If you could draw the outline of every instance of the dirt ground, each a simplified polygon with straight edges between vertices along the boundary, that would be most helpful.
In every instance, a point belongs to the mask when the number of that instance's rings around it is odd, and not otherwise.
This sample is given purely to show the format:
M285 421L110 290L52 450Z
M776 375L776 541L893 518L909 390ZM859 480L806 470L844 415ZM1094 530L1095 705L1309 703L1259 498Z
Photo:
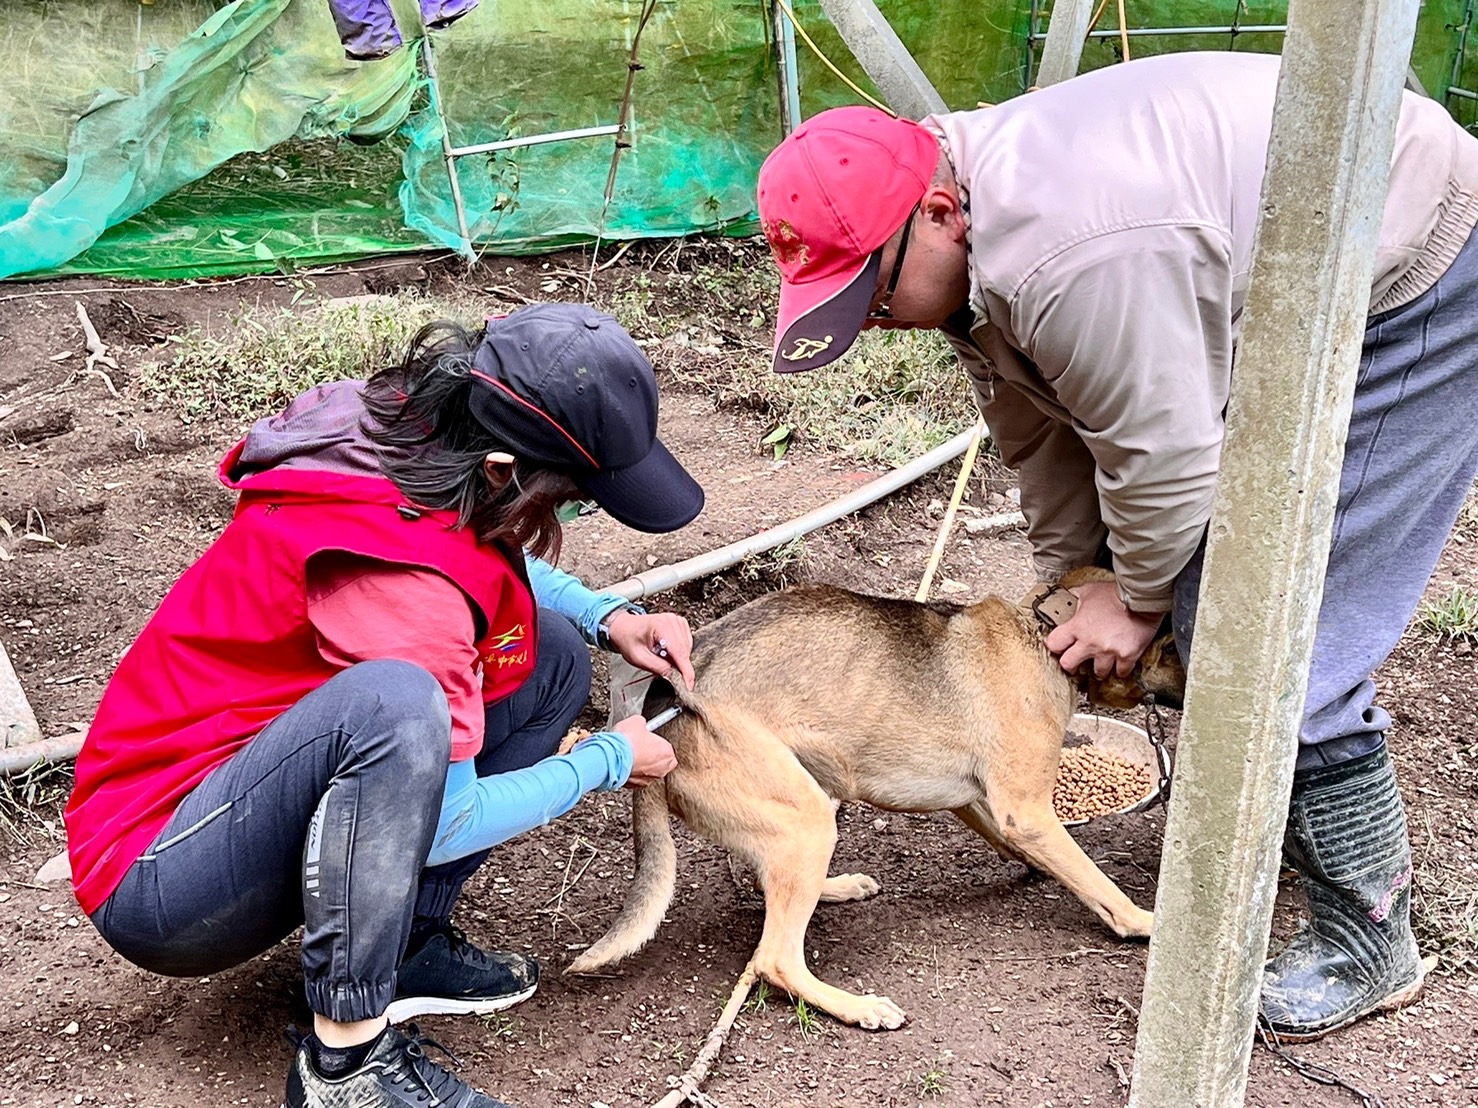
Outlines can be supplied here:
M886 814L844 807L834 870L870 872L884 891L865 903L821 906L808 933L813 969L828 982L890 995L911 1017L903 1030L874 1034L807 1017L773 992L745 1008L705 1088L718 1106L1117 1105L1126 1101L1146 947L1118 941L1054 882L1029 877L949 817ZM115 661L176 576L225 524L232 502L214 480L214 463L243 428L226 420L185 423L140 387L137 370L165 337L201 320L221 326L243 298L287 303L292 287L262 280L91 291L105 282L0 286L0 571L0 634L48 736L86 725ZM569 816L501 848L469 886L456 918L476 942L535 953L546 969L535 999L497 1018L425 1020L426 1029L458 1055L461 1075L522 1108L627 1108L654 1103L690 1063L759 936L763 907L748 879L718 850L679 829L679 888L667 921L647 950L606 978L567 979L557 971L613 919L631 872L626 793L589 797ZM290 1051L282 1030L307 1023L291 942L227 973L200 981L157 978L128 965L101 942L64 885L36 885L33 875L62 846L58 807L70 782L64 774L11 780L0 842L0 1105L190 1106L279 1104ZM1387 1105L1478 1106L1478 988L1473 891L1478 884L1478 710L1472 649L1413 630L1381 675L1417 860L1424 943L1446 948L1419 1004L1290 1052ZM876 475L799 442L780 464L757 448L765 417L701 392L666 392L662 434L708 490L708 509L693 526L672 536L641 537L597 516L570 529L564 564L598 586L720 545L809 510ZM803 558L765 560L655 599L701 623L763 590L803 579L912 596L931 548L952 468L807 539ZM1022 536L974 537L957 527L934 591L941 600L1020 594L1031 578ZM1153 905L1164 812L1100 819L1073 831L1086 850L1142 906ZM1260 1045L1253 1050L1247 1103L1263 1107L1362 1104L1350 1088L1316 1083ZM323 295L382 291L399 281L488 283L486 273L430 263L317 277ZM548 295L540 261L498 259L490 308ZM123 366L108 381L82 371L81 300ZM1430 594L1478 585L1473 547L1452 543ZM603 277L681 285L682 275L637 249ZM969 504L977 511L999 510L1006 481L983 466ZM1291 933L1301 902L1290 886L1280 894L1274 937ZM597 687L590 718L603 717L604 690Z

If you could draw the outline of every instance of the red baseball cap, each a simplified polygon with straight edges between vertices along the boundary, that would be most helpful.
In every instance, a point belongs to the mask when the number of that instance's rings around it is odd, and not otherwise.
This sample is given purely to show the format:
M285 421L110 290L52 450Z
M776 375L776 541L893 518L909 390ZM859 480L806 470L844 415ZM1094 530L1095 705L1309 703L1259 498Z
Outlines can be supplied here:
M782 277L772 368L779 372L807 371L833 362L850 348L863 326L876 287L881 247L903 224L928 187L941 154L935 136L919 124L873 108L854 106L827 110L804 122L766 158L758 177L758 207L762 228Z

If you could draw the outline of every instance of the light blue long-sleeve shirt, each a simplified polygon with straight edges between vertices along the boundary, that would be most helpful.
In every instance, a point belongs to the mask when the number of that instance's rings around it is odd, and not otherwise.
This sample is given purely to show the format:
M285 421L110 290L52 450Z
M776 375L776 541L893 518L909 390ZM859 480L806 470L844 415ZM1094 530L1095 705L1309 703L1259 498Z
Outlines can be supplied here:
M625 784L632 769L632 749L626 737L612 732L599 732L576 746L568 754L553 756L526 768L478 778L471 758L450 764L441 814L427 865L436 865L484 850L548 822L569 811L590 790L613 790Z
M559 612L572 622L591 645L596 645L599 623L606 615L628 602L625 598L609 593L598 593L588 588L576 577L530 555L526 555L526 567L537 605Z
M614 732L599 732L578 745L569 754L553 756L523 769L478 778L472 758L450 764L437 831L426 864L437 865L484 850L546 823L569 811L587 791L619 789L630 777L633 755L629 740ZM579 579L535 557L526 556L527 570L537 605L565 615L591 644L596 643L599 620L628 601L621 597L588 589Z

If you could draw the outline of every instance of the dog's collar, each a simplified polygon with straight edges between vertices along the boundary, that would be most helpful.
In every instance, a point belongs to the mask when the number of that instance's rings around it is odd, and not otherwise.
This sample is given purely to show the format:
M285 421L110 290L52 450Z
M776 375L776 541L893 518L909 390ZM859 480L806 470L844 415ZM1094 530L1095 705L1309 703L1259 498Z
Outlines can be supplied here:
M1071 619L1076 612L1079 602L1076 595L1059 583L1037 583L1022 602L1021 607L1027 611L1048 631L1057 627Z

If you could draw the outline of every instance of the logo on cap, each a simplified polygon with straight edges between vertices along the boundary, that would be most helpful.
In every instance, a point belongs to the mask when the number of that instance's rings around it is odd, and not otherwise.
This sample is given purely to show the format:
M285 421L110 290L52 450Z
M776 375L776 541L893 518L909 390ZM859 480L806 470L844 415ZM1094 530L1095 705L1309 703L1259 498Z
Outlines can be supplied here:
M778 264L788 266L804 265L808 259L809 249L791 223L786 220L762 221L762 229L774 256Z
M834 338L828 334L824 339L804 338L796 338L794 350L787 352L783 352L780 356L789 361L810 360L830 347Z

